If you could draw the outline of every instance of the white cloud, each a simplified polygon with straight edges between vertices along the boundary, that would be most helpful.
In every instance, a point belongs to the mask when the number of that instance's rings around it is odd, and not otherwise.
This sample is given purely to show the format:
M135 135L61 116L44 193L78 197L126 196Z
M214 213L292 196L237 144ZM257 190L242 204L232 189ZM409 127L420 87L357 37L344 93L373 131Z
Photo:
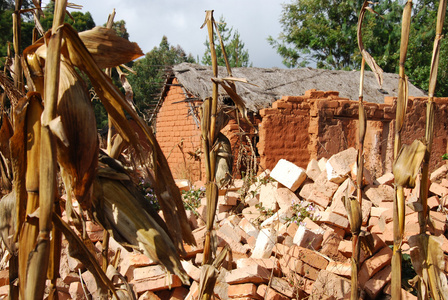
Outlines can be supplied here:
M163 36L166 35L170 44L179 45L188 53L192 53L194 57L201 57L205 50L204 42L207 36L206 28L200 29L205 16L205 10L214 9L215 20L223 15L228 25L239 31L246 48L249 52L250 59L255 67L284 67L281 62L281 58L267 42L267 36L277 37L281 30L279 20L282 8L281 2L270 0L189 0L153 1L144 0L124 1L112 0L106 1L76 0L75 3L83 6L82 12L90 11L96 24L101 25L105 23L109 14L116 8L116 15L115 20L124 20L131 40L137 42L145 53L158 46Z

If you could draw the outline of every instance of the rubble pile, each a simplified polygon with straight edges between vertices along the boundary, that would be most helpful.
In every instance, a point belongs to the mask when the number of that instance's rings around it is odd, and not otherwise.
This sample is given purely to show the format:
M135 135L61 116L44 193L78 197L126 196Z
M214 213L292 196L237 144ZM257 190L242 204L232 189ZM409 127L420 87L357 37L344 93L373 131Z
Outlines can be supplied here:
M285 160L280 160L272 172L265 172L257 177L249 188L243 189L243 180L236 180L233 186L219 197L215 228L219 253L228 244L231 249L231 256L227 258L220 272L214 291L217 299L309 299L348 299L350 294L350 260L352 249L350 227L342 197L356 195L355 173L356 149L350 148L327 159L311 160L305 170ZM126 278L140 300L149 299L197 299L201 272L205 234L206 200L202 199L199 208L187 211L198 246L185 245L188 254L181 263L191 279L191 286L184 286L176 275L170 274L141 253L123 248L111 238L109 253L111 259L118 256L118 272ZM394 196L393 175L389 173L373 180L365 170L362 207L363 223L362 230L373 235L374 251L370 255L365 249L361 250L359 281L362 299L383 299L390 294L391 266L393 235L392 209ZM446 237L447 205L445 201L448 194L448 167L444 165L431 174L429 189L430 224L427 232L438 237L446 259L448 252L448 241ZM70 257L65 247L60 271L61 279L58 285L59 299L85 299L89 293L94 300L97 287L94 278L78 261ZM406 190L407 200L405 234L402 248L405 255L411 252L406 240L411 236L419 233L418 214L412 208L418 196L419 186ZM89 221L87 229L90 237L95 243L99 260L103 233L100 227ZM7 269L0 272L0 293L7 293ZM410 292L402 289L402 299L417 299Z

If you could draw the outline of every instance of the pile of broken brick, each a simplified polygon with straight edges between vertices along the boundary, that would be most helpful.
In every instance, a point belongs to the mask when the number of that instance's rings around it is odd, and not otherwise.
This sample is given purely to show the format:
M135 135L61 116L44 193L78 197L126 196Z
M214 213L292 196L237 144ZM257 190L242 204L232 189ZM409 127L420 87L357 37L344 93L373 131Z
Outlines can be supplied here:
M356 161L356 149L350 148L327 159L311 160L305 170L285 160L280 160L272 172L263 172L245 192L245 197L241 196L243 181L235 180L234 186L219 196L215 228L218 239L218 252L226 245L230 246L232 255L221 268L214 290L217 299L348 299L350 294L350 260L352 248L350 228L342 196L357 194L352 178L357 178L352 164ZM362 299L386 299L390 293L392 245L393 241L392 206L394 197L393 176L390 172L374 180L365 171L362 207L363 230L371 233L374 239L374 253L370 255L361 250L359 281ZM126 279L139 299L197 299L202 266L205 225L206 200L202 199L202 204L195 212L187 211L198 247L185 245L188 255L182 262L184 269L191 279L191 286L184 286L176 275L170 274L141 253L130 252L111 239L109 252L111 257L121 250L118 270ZM65 247L60 269L61 279L58 283L59 299L86 299L86 293L95 298L97 287L94 278L78 261L70 257ZM448 194L448 167L444 165L431 174L429 206L432 226L428 226L428 232L438 237L446 259L448 252L448 241L446 237L446 227L445 198ZM402 253L409 254L408 238L419 232L418 217L409 204L406 208L406 226ZM99 226L89 222L88 227L89 237L96 243L99 258L103 234ZM295 204L312 208L300 222L293 222L298 218ZM406 191L407 203L411 204L417 200L418 187ZM0 294L7 293L7 281L0 275ZM417 299L408 290L402 289L402 299Z

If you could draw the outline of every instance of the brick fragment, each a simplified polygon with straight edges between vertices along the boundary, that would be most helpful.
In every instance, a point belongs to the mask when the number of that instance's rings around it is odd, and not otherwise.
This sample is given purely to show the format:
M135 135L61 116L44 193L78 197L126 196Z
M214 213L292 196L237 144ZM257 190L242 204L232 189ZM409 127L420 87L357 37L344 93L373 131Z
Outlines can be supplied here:
M290 298L281 294L280 293L264 284L260 284L262 285L258 286L257 293L260 298L261 296L261 299L280 300L289 300Z
M376 298L386 285L387 284L391 281L391 267L392 266L388 265L376 274L365 283L364 288L364 289L367 293L372 299L376 299Z
M253 283L264 283L268 282L271 274L267 269L257 264L255 264L242 268L233 270L227 273L225 277L225 281L229 284L233 284L246 283L250 282Z
M257 295L257 286L253 283L243 283L245 284L241 284L229 285L228 290L228 297L230 298L251 297L256 297Z
M345 299L346 295L350 293L351 285L349 280L325 270L321 270L313 286L312 291L310 295L310 299L327 299L324 297L335 297L332 299Z
M280 159L272 171L271 170L270 176L288 188L292 191L295 192L299 186L303 183L306 178L306 173L304 169L299 167L292 163L284 159Z
M350 148L333 155L332 155L326 164L327 178L330 181L339 184L343 182L348 176L351 170L350 165L356 161L357 155L357 150L354 148Z
M358 279L361 286L364 286L367 281L375 274L391 262L392 254L392 250L388 247L383 247L379 252L375 254L370 258L364 261L362 265L360 270Z

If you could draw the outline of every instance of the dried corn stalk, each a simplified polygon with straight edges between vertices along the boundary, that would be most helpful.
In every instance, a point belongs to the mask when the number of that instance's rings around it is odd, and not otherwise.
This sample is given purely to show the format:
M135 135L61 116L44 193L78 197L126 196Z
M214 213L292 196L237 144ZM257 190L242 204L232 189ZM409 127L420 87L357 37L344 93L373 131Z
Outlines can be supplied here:
M412 159L401 155L401 133L404 124L408 99L408 82L405 73L404 65L406 58L409 38L410 22L412 7L412 1L408 0L404 8L403 13L401 37L400 52L399 77L399 82L397 103L396 112L394 149L394 159L395 193L393 210L394 241L392 263L392 298L397 299L401 299L401 266L402 256L401 252L402 236L404 228L404 203L403 186L397 185L397 181L402 175L398 173L405 173L406 165L401 168L395 166L398 162L399 156L402 156L401 160L406 164L407 159ZM418 164L417 160L414 164Z
M412 248L411 255L412 262L418 275L418 290L420 298L428 300L430 295L432 299L448 299L448 286L446 276L443 271L444 269L444 261L440 243L437 242L435 237L426 235L426 227L429 214L427 199L430 154L432 146L435 117L434 112L435 105L434 100L434 94L437 78L437 74L440 51L440 43L442 36L442 31L445 18L447 4L447 0L440 0L437 19L436 32L430 69L430 74L427 106L426 115L426 123L425 138L426 146L424 150L423 158L420 193L420 201L422 209L419 213L420 234L410 238L409 243Z

